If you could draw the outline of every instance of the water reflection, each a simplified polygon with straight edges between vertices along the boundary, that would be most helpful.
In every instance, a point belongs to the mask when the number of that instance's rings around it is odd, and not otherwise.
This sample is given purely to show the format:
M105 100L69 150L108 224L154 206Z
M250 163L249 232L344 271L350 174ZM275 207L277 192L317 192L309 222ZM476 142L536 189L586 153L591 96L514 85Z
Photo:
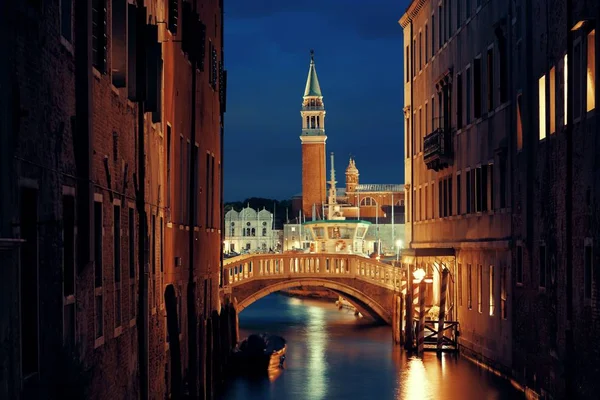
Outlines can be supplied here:
M390 327L384 326L374 326L365 319L357 319L349 310L339 310L332 304L309 300L302 300L273 294L258 301L240 313L240 332L242 336L259 332L267 332L283 336L287 341L287 355L284 369L278 376L256 380L237 378L228 383L222 398L235 400L266 399L316 400L325 399L434 399L438 400L463 399L518 399L523 397L512 389L507 383L462 359L449 355L439 358L433 353L426 353L422 360L408 355L400 347L392 344Z
M308 356L308 383L307 388L315 399L324 399L327 392L327 387L325 379L325 371L327 366L325 358L325 349L327 344L328 336L326 328L325 311L324 307L308 306L308 328L307 337L310 344Z

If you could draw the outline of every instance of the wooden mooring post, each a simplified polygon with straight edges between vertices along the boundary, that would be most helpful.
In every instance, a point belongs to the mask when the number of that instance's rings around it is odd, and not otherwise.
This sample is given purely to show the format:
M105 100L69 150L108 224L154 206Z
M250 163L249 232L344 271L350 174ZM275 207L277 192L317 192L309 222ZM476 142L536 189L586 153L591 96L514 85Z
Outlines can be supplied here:
M442 272L441 288L440 297L440 303L438 324L437 343L437 353L441 354L444 342L444 331L445 319L446 301L448 282L449 270L443 267Z
M419 282L418 286L416 285L419 289L419 297L418 295L419 303L419 317L417 339L417 351L418 355L422 356L424 348L425 324L425 301L426 283L424 279Z

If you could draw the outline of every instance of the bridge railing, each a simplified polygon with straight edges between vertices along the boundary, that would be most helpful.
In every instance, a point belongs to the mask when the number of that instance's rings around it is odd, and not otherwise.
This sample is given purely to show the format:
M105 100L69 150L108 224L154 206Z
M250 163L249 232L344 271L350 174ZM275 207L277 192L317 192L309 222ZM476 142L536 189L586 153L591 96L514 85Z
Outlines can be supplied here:
M244 255L224 260L224 286L236 286L249 280L287 278L353 278L363 280L385 288L400 291L401 281L401 273L400 268L358 255L334 253L303 254L293 253L282 253L278 254L260 254Z

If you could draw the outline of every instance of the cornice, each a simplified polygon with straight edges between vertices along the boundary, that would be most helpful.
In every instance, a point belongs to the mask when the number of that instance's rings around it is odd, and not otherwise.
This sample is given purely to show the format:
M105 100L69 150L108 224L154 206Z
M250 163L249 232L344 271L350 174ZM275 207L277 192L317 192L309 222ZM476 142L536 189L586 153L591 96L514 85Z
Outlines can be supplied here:
M428 0L413 0L400 20L398 21L403 29L416 17L423 6Z

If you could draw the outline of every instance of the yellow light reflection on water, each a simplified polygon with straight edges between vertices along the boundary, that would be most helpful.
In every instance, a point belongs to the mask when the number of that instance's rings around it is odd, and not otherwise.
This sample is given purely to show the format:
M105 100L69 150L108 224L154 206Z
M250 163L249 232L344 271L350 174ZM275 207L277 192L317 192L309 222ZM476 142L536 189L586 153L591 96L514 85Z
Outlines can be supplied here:
M407 400L422 400L432 398L432 394L429 387L429 383L426 370L422 360L413 356L408 361L406 365L405 370L402 374L402 385L397 397L398 399Z
M307 393L310 393L312 399L322 399L326 398L327 390L327 383L325 379L326 366L325 351L327 343L327 333L325 327L326 323L325 318L325 310L320 307L308 306L308 313L309 317L308 326L308 341L309 345L308 364L308 382Z

